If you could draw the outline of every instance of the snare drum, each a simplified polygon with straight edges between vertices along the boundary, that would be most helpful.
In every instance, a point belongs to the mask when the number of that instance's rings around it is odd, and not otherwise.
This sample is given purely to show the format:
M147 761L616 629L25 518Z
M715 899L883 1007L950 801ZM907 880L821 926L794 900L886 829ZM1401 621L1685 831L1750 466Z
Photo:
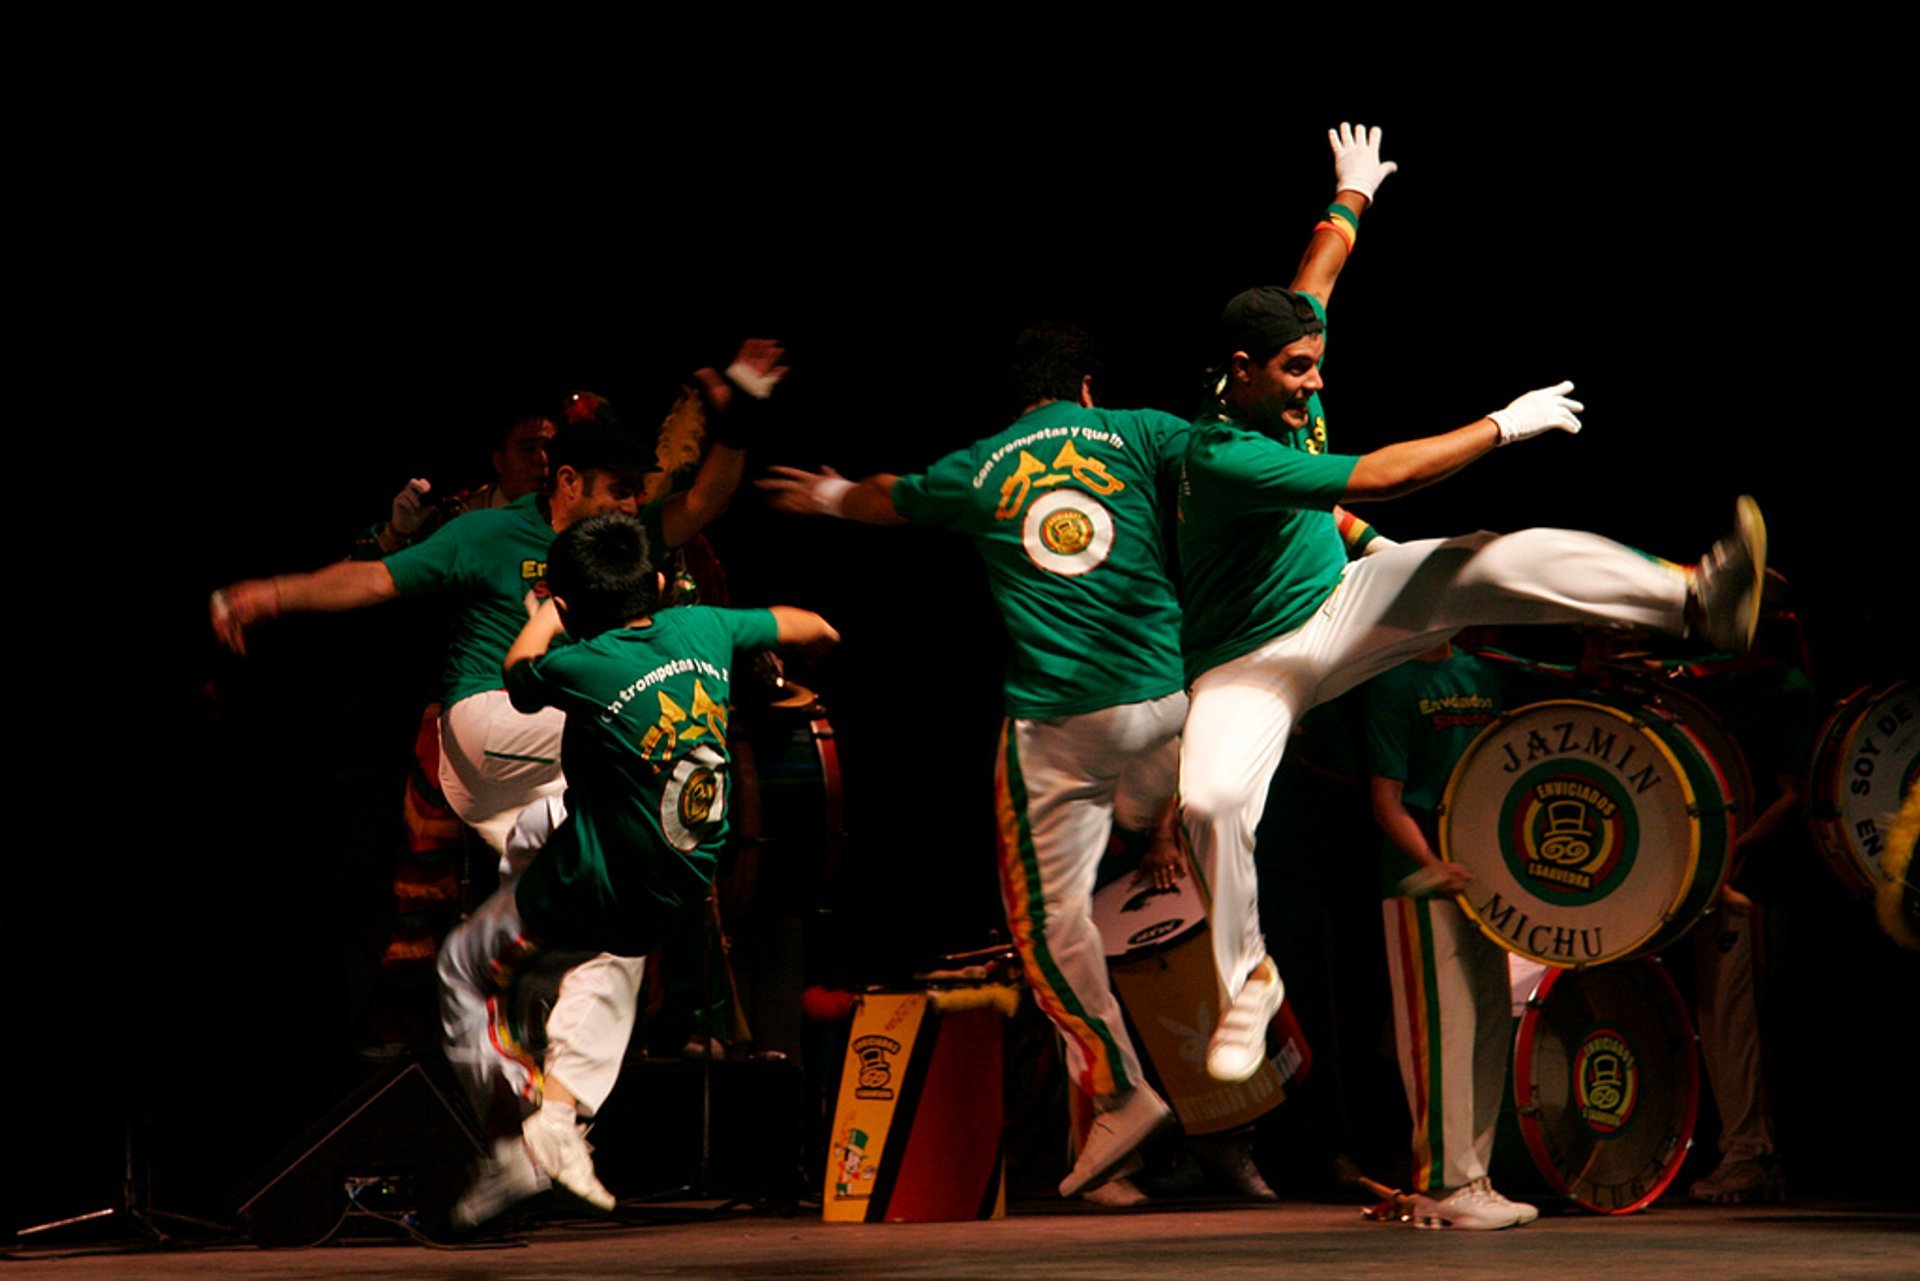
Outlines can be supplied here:
M1442 856L1469 868L1475 878L1458 900L1484 932L1505 948L1551 966L1579 968L1657 951L1684 934L1712 905L1727 875L1733 844L1732 806L1723 772L1678 717L1656 709L1638 713L1587 701L1559 700L1518 708L1484 730L1455 766L1437 819Z
M1829 717L1820 735L1811 767L1809 819L1817 845L1830 868L1854 891L1870 896L1888 876L1884 860L1890 850L1889 829L1904 800L1911 795L1920 766L1920 694L1911 682L1901 681L1879 690L1865 686L1844 699Z
M1551 1188L1596 1213L1623 1214L1640 1210L1658 1198L1678 1174L1692 1141L1699 1095L1700 1071L1694 1030L1676 986L1657 961L1642 960L1596 969L1546 971L1518 1023L1513 1064L1513 1098L1525 1147Z

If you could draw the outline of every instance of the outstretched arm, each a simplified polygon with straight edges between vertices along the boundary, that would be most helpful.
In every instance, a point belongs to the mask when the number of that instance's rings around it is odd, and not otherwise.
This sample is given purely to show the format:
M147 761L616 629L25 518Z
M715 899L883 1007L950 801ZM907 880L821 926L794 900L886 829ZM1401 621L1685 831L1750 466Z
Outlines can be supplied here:
M838 643L841 638L836 629L821 616L811 611L787 606L771 606L770 611L775 617L779 644L817 651L826 649Z
M1325 304L1352 250L1360 215L1366 210L1383 178L1397 170L1396 163L1380 161L1381 129L1343 124L1327 133L1335 166L1336 195L1325 219L1317 225L1290 286L1294 292L1312 294Z
M873 525L901 525L909 522L894 508L891 493L898 476L879 473L856 483L847 480L830 467L815 471L783 466L769 467L769 477L755 482L766 502L777 510L795 514L828 515Z
M688 489L667 499L661 509L662 532L669 547L678 547L692 540L704 527L726 510L744 475L749 434L742 426L761 407L741 400L764 401L788 370L782 362L784 350L776 340L748 339L723 377L710 367L695 371L717 416L711 434L713 443Z
M341 561L314 572L238 582L213 592L210 602L211 623L218 639L236 653L245 655L245 628L286 613L309 612L339 612L381 603L399 595L390 570L380 561Z
M1526 393L1501 410L1451 432L1388 445L1360 457L1341 496L1341 502L1376 501L1398 497L1448 477L1501 444L1513 443L1552 429L1577 433L1581 426L1578 416L1585 406L1567 397L1574 384L1565 381L1552 387Z

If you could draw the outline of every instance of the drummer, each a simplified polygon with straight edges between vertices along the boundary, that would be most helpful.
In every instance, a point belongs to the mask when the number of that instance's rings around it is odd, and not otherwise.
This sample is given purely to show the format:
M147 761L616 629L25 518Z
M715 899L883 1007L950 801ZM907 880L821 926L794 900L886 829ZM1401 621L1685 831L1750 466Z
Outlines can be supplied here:
M1488 1175L1511 1035L1507 954L1478 929L1451 897L1465 889L1473 874L1464 866L1437 857L1434 816L1454 766L1482 729L1500 717L1504 703L1499 669L1473 654L1446 642L1375 678L1364 689L1372 814L1383 833L1383 912L1397 1056L1412 1122L1410 1187L1416 1193L1412 1222L1421 1227L1493 1230L1530 1223L1539 1215L1534 1206L1508 1200L1492 1187Z

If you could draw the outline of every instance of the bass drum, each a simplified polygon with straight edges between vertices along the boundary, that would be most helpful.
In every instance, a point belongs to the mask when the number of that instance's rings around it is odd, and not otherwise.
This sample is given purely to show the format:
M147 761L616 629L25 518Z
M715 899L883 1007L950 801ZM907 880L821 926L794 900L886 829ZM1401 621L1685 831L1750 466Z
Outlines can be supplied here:
M1736 832L1750 822L1757 812L1757 791L1746 754L1724 721L1702 700L1669 684L1656 687L1640 706L1648 712L1668 717L1686 734L1692 737L1696 746L1718 770L1725 792L1736 818ZM1632 705L1624 705L1627 711L1636 710Z
M1842 700L1825 724L1813 757L1809 787L1809 819L1817 845L1829 867L1851 890L1871 896L1888 877L1886 859L1892 849L1890 834L1893 819L1913 791L1920 768L1920 696L1911 682L1901 681L1883 688L1863 687Z
M1512 1071L1514 1108L1525 1149L1550 1189L1599 1214L1636 1212L1657 1200L1677 1176L1692 1143L1699 1097L1700 1071L1695 1032L1677 988L1657 960L1639 960L1598 969L1546 970L1518 1022ZM1503 1182L1525 1187L1524 1178L1502 1176Z
M1566 968L1596 965L1659 951L1684 934L1713 904L1727 876L1733 841L1732 803L1723 771L1678 717L1658 710L1633 712L1595 702L1561 700L1528 705L1508 714L1482 732L1455 766L1437 819L1442 857L1468 867L1474 879L1458 900L1480 928L1504 948L1548 965Z

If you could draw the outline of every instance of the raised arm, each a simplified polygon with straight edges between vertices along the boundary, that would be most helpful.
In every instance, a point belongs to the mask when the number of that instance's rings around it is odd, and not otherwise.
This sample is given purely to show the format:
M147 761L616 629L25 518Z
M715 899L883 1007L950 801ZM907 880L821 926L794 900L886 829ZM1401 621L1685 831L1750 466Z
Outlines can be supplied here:
M829 467L815 471L783 466L769 467L769 477L755 482L766 502L777 510L795 514L827 515L874 525L902 525L909 522L895 510L891 495L897 476L890 474L876 474L856 483L848 480Z
M245 628L286 613L346 611L384 602L399 595L389 568L381 561L342 561L314 572L238 582L213 592L210 602L211 623L216 636L233 652L245 655Z
M692 540L704 527L726 510L743 477L752 424L762 406L755 403L765 401L788 368L781 363L785 352L776 340L748 339L723 377L709 367L696 372L715 411L711 447L688 489L667 499L661 509L662 531L668 545L676 548Z
M1371 203L1381 181L1398 168L1394 162L1380 160L1381 128L1342 124L1328 133L1335 168L1336 194L1325 218L1316 226L1290 287L1296 292L1312 294L1325 304L1354 246L1360 216Z
M1516 442L1552 429L1577 433L1581 426L1578 415L1585 407L1567 396L1574 384L1563 382L1552 387L1525 393L1505 408L1475 422L1443 434L1390 444L1360 457L1340 498L1343 503L1391 499L1430 485L1458 471L1499 445Z

